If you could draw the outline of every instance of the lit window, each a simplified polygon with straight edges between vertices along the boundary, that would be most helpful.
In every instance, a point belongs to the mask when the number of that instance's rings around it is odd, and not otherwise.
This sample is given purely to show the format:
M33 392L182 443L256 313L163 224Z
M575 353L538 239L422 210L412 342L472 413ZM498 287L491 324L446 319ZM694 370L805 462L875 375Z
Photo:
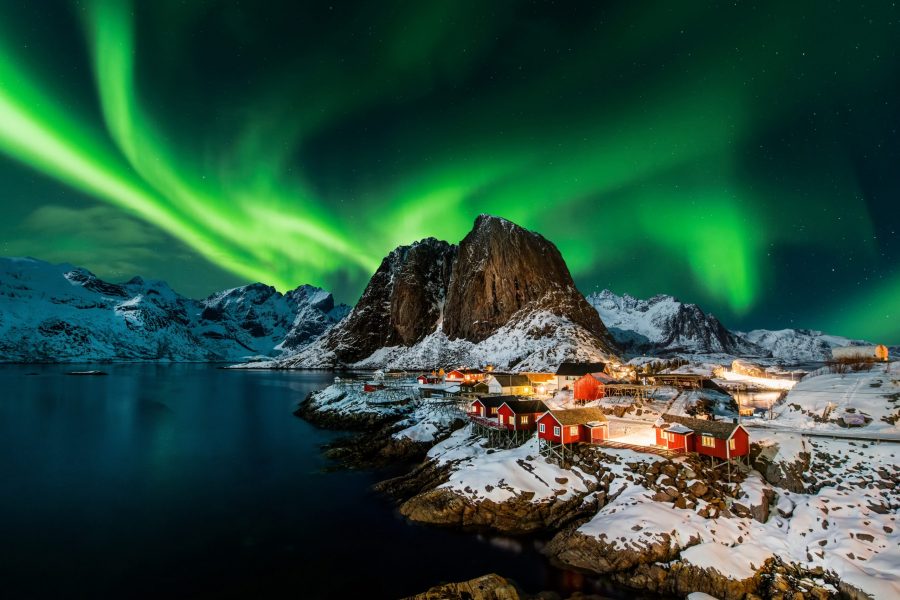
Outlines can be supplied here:
M731 438L729 441L729 449L731 450L735 450L736 448L736 442L734 438Z
M545 424L541 423L539 426L539 429L540 433L545 433Z
M502 413L499 417L499 422L502 426L504 424L505 420L504 414L503 416Z
M522 424L526 424L529 423L529 416L526 415L521 417L521 422Z
M555 436L559 436L561 432L561 430L559 426L554 426L554 434Z
M491 410L491 414L493 415L497 414L497 409L496 407L492 407Z
M702 446L707 447L716 447L715 440L712 436L703 435L701 439L702 441Z
M578 426L570 426L570 435L577 435L578 433Z

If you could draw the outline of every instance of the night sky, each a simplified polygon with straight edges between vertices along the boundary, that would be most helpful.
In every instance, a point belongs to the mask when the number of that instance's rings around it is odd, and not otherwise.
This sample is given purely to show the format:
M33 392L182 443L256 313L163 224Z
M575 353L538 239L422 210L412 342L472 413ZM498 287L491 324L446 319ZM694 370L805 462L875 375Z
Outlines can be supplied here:
M302 283L321 285L352 304L386 251L429 235L458 242L480 212L502 215L545 235L560 247L583 293L608 288L644 297L667 292L711 310L731 328L810 327L884 343L900 343L900 138L900 11L892 2L608 2L573 3L478 1L326 3L268 2L0 0L0 254L76 263L114 281L137 275L167 280L177 291L194 296L257 280L285 290Z

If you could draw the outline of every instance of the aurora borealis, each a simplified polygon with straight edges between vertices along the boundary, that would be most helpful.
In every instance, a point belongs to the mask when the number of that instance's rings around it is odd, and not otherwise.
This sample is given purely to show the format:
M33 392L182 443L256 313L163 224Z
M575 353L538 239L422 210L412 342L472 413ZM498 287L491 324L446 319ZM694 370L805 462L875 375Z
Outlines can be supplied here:
M900 343L899 177L900 63L897 47L900 11L888 2L860 6L801 2L548 4L519 2L258 3L102 0L0 3L0 253L76 263L115 280L138 274L167 280L179 291L196 296L258 279L284 290L306 282L321 285L352 303L386 252L427 235L458 242L479 212L498 214L544 234L559 246L583 292L605 287L642 296L668 292L715 312L730 328L812 327L886 343Z

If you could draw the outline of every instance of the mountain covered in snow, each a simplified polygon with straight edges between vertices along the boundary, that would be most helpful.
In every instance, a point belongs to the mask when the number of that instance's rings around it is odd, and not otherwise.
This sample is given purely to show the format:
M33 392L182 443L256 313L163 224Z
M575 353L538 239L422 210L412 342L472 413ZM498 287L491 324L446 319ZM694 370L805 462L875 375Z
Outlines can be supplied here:
M637 299L627 294L620 296L608 290L588 295L587 300L596 310L616 341L623 350L631 354L724 354L738 356L768 356L769 352L744 338L730 331L714 316L706 313L695 304L684 303L672 296L658 295L646 300Z
M352 367L427 368L457 364L490 364L518 370L554 369L565 360L603 361L618 350L598 315L577 290L559 250L545 238L502 218L480 215L470 233L457 245L430 238L394 250L383 260L354 309L346 319L314 343L299 352L277 361L274 366L289 368L346 366Z
M758 329L747 332L734 332L746 341L763 349L775 358L791 361L820 361L830 359L832 348L856 345L870 345L870 342L826 334L820 331L805 329L790 329L774 330Z
M85 269L66 264L56 265L29 258L1 258L0 263L0 362L74 362L99 360L150 361L233 361L261 355L272 356L304 347L332 327L348 312L349 308L335 303L330 293L311 286L302 286L283 294L264 284L253 284L224 291L202 300L195 300L179 295L163 282L136 277L120 285L103 281Z

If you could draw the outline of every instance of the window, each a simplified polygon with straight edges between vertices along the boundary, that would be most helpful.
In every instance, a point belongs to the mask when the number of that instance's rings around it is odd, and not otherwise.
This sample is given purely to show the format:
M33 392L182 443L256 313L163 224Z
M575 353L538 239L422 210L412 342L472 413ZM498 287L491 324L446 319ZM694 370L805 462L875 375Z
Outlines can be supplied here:
M702 446L714 448L716 446L715 439L711 436L707 435L703 435L701 439Z
M665 439L666 439L670 442L674 442L676 438L674 433L666 432L665 435Z
M527 415L525 415L521 417L521 423L524 424L528 424L529 422L529 416Z
M496 415L497 413L497 409L496 407L492 407L490 410L491 415Z
M539 429L540 433L545 433L546 431L545 424L541 423L539 426Z
M570 427L569 431L570 435L578 435L578 426L570 426Z
M736 442L734 438L730 438L732 439L729 439L729 449L731 450L735 450L736 448Z
M561 434L561 430L559 426L554 426L554 434L555 436L559 436Z
M499 417L499 422L502 426L505 422L505 418L504 415L501 414Z

